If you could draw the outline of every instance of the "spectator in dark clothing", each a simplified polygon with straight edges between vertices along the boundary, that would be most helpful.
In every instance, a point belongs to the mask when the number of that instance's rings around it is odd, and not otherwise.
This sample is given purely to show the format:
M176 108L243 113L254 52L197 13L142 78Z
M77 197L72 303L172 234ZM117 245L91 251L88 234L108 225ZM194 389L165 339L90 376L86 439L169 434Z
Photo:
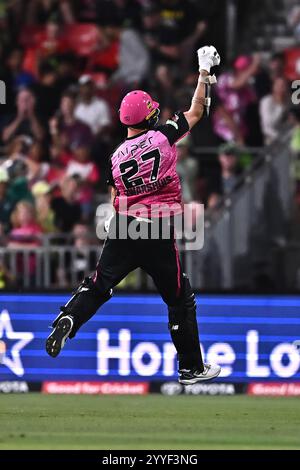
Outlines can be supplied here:
M283 53L276 53L272 55L272 56L266 67L261 64L254 78L254 85L256 92L256 94L259 100L265 96L270 94L272 91L273 84L276 79L285 77L285 58Z
M98 10L99 0L98 1L92 0L73 0L72 5L76 18L77 21L87 23L96 23L98 19Z
M43 113L43 114L47 120L54 115L56 111L59 107L60 98L61 94L61 88L58 82L58 75L55 69L51 64L47 62L41 65L39 73L39 81L36 87L37 101L37 109L38 113Z
M5 1L5 15L5 27L8 31L7 32L10 37L10 44L18 34L23 24L24 24L24 20L26 13L27 6L28 2L25 2L21 0L17 0L13 1Z
M96 4L98 18L98 22L102 25L106 25L110 24L117 19L123 25L128 28L141 29L141 5L139 1L135 0L98 0Z
M17 94L16 103L17 109L14 115L7 119L8 123L4 128L2 134L2 139L5 144L15 137L20 135L24 135L32 137L38 141L42 141L45 135L45 130L40 119L37 115L35 108L36 104L35 96L32 91L26 88L22 88Z
M242 170L240 166L238 157L240 152L240 150L235 143L229 142L221 146L219 152L219 159L220 169L218 174L213 176L210 182L208 204L211 209L212 205L211 201L220 199L215 195L228 195L232 193L237 187L240 175Z
M174 74L171 67L165 64L160 64L162 65L157 66L153 79L151 82L151 91L153 95L157 97L160 103L161 114L160 116L161 122L165 122L173 116L174 112L179 109L178 105L178 101L176 95L176 87L175 83Z
M194 49L197 42L206 30L206 23L200 20L193 3L189 1L175 0L160 0L157 4L144 5L143 14L144 37L153 59L157 63L168 63L177 65L180 61L185 69L191 65L190 54L184 53L188 50Z
M160 11L160 16L161 20L160 27L160 41L162 45L171 47L178 44L184 40L193 30L195 26L195 18L197 18L194 5L188 0L159 0L158 4Z
M53 198L51 205L55 215L54 220L55 225L59 230L61 232L66 233L72 231L74 225L81 221L81 209L80 204L76 201L76 197L79 187L79 182L77 177L72 176L64 179L61 185L61 196Z
M34 76L23 68L24 56L24 50L20 47L14 47L9 54L6 61L6 75L4 78L5 83L10 84L13 90L16 91L21 87L30 87L35 81Z
M89 127L85 123L75 118L75 112L76 102L74 94L70 92L65 92L61 99L59 112L50 120L50 132L53 139L54 143L62 148L67 149L71 151L80 145L88 147L92 144L92 133Z
M27 24L44 24L55 15L60 20L66 24L70 24L75 21L72 7L72 3L68 0L31 0L28 2L27 15Z
M151 3L147 3L143 6L142 15L143 37L146 44L152 56L152 60L156 60L156 53L157 45L159 41L160 25L160 11L157 5Z
M61 93L68 89L77 83L77 69L76 71L77 64L77 60L72 53L68 52L69 53L59 54L57 57L57 67L56 69L58 77L58 85Z
M268 66L270 75L271 83L275 81L274 80L278 78L282 78L285 74L285 56L283 52L278 52L274 54L273 54L270 61Z

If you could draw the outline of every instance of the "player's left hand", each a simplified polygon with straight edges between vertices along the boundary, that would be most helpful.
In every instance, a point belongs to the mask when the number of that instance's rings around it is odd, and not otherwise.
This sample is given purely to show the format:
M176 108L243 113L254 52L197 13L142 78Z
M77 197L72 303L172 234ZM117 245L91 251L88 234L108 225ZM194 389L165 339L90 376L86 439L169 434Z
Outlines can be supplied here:
M197 50L199 66L199 71L201 70L205 70L209 73L210 73L210 69L214 66L220 65L221 59L219 54L214 46L205 46Z

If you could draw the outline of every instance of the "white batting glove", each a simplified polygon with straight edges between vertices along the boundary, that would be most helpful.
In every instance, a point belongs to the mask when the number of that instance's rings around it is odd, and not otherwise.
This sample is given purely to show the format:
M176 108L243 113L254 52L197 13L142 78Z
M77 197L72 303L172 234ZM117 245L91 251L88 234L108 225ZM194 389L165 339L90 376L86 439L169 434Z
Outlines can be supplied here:
M210 69L214 66L220 65L221 59L219 54L214 46L205 46L197 50L199 66L199 71L201 70L205 70L209 73L210 73Z

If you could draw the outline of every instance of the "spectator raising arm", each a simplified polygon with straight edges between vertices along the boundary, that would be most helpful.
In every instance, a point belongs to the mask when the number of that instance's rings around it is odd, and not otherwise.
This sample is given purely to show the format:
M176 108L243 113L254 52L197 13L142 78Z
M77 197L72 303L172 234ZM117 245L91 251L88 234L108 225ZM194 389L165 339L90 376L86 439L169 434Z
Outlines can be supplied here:
M17 130L21 124L23 117L19 114L17 114L14 120L3 129L2 138L3 142L6 143L15 135Z
M261 61L260 56L256 53L253 57L252 61L248 67L243 70L241 70L237 76L236 75L232 83L232 88L237 90L243 88L248 82L250 78L256 74L259 68Z
M35 97L31 90L27 89L21 89L17 96L16 102L17 108L17 112L15 116L11 122L5 127L4 127L2 136L4 143L7 143L10 139L19 135L28 135L40 141L44 138L45 132L35 112Z

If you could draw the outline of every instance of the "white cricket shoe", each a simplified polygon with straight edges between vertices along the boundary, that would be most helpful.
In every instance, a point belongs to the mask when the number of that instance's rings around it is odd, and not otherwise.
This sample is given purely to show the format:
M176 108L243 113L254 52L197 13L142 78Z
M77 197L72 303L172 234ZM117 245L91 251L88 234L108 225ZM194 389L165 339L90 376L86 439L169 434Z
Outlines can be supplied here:
M218 365L208 364L204 364L204 368L203 373L195 369L191 370L187 370L185 369L179 370L179 376L178 380L180 384L187 385L194 384L199 382L206 381L213 379L219 376L222 368Z

